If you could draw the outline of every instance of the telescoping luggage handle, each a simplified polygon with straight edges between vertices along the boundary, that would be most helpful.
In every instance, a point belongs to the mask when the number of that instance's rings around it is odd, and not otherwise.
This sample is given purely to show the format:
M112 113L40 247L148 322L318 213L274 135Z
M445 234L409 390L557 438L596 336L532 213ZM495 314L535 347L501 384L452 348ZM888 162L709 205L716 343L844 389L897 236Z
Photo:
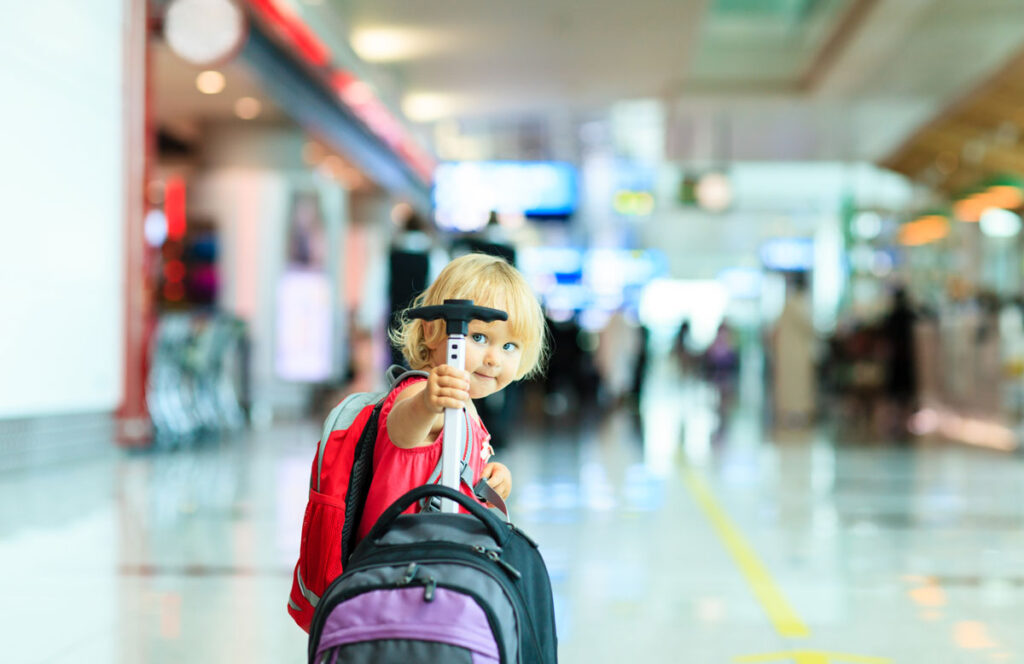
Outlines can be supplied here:
M441 305L426 306L412 309L407 312L408 317L430 320L444 319L446 323L447 345L447 364L465 370L465 341L470 320L479 320L490 322L498 320L506 321L508 317L506 312L496 309L474 305L472 300L448 299ZM465 422L459 409L446 408L444 415L444 434L443 439L441 484L458 492L460 479L459 464L459 445L466 435ZM458 505L449 500L442 500L441 512L458 512Z

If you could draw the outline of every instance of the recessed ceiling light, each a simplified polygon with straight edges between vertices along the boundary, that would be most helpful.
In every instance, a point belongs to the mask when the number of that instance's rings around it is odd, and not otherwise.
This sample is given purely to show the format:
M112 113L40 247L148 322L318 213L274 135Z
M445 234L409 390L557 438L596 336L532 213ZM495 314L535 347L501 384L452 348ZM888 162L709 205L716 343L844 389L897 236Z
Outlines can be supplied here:
M455 106L452 96L436 93L409 93L402 100L402 110L412 122L428 122L437 120L451 114Z
M432 41L436 41L426 31L403 28L375 27L373 28L358 28L353 31L351 38L352 47L360 58L368 62L389 62L408 59L422 55L428 51Z
M262 109L261 103L258 99L251 97L241 97L235 102L234 109L236 115L240 118L246 120L250 120L256 118L260 113Z
M999 208L993 207L986 210L980 217L980 225L982 233L990 237L1001 238L1013 237L1019 233L1022 225L1022 221L1020 216L1011 211Z
M215 70L206 70L198 74L196 78L196 86L199 91L205 94L218 94L225 88L226 82L224 75Z
M696 186L696 196L698 204L706 210L713 212L721 212L728 208L732 200L732 192L730 182L724 173L710 172L701 177Z
M241 46L246 37L246 20L240 5L233 0L171 0L166 6L163 24L163 35L173 52L190 63L201 66L209 66L230 58Z

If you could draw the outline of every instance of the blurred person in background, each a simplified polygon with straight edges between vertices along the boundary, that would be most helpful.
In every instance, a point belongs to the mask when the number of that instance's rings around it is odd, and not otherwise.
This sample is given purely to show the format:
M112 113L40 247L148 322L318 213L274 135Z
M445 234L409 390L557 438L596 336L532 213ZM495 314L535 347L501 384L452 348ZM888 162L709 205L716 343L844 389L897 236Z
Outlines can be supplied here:
M691 328L689 320L683 320L676 336L673 348L673 355L681 372L684 376L692 373L697 358L690 348L691 340L690 338Z
M503 258L511 265L516 266L516 250L506 231L500 224L497 211L491 209L486 225L480 231L460 236L452 243L452 257L455 258L466 253L482 253Z
M389 331L401 327L400 314L411 305L414 298L424 291L437 272L432 266L436 249L428 221L409 204L399 204L393 218L398 228L393 238L389 252L388 290L389 314ZM389 344L392 364L404 365L405 361L400 352Z
M729 325L723 321L718 327L715 337L704 353L701 359L702 369L705 379L712 383L718 391L720 399L720 407L724 413L730 408L733 399L739 366L739 351L735 333Z
M809 313L806 292L806 280L803 274L797 273L788 279L786 301L772 333L774 411L776 424L799 427L811 423L815 408L815 364L813 354L816 337Z
M632 391L636 364L639 356L641 339L638 326L627 319L624 311L621 307L615 311L600 332L594 358L595 365L600 377L602 400L614 407L620 406L628 400Z
M724 320L717 329L715 337L702 356L703 370L706 378L717 384L731 379L738 368L738 350L734 334L730 326Z
M596 401L598 384L600 380L593 351L581 345L581 329L577 312L550 311L547 318L548 336L553 349L548 370L544 375L543 384L545 413L550 416L558 417L567 415L574 419L587 414L585 409Z
M863 432L875 433L883 394L886 370L882 334L877 325L854 319L838 327L833 341L830 363L832 384L841 399L843 413L855 428Z
M633 380L633 384L631 392L632 398L635 404L639 405L641 399L643 394L645 379L649 368L650 360L650 330L642 324L639 327L639 346L634 365Z
M917 316L911 305L905 289L901 286L894 291L892 306L881 322L880 330L885 348L885 393L887 404L892 410L893 415L891 421L894 433L899 440L905 440L909 434L907 424L917 402L917 382L916 349L914 341L914 328Z

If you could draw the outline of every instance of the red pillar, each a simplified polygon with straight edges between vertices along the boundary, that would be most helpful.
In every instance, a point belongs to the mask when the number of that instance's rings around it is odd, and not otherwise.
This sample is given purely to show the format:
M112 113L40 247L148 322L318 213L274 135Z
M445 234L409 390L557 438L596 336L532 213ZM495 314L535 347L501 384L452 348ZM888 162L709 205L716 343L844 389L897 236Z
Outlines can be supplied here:
M124 259L123 308L124 360L123 399L117 414L117 433L119 446L138 448L148 446L152 436L152 426L146 402L146 380L148 369L148 347L155 320L147 264L147 248L144 236L145 198L148 167L154 151L154 135L151 118L148 34L148 0L124 0L123 56L124 196Z

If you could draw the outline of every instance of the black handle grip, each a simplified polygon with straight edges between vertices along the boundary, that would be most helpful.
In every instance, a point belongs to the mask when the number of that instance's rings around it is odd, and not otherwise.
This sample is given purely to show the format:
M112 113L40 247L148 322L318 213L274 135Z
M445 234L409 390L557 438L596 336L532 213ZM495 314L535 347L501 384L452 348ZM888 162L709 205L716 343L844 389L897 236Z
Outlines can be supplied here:
M452 500L468 510L475 517L485 525L499 546L503 543L505 534L500 526L500 522L479 503L475 500L449 487L437 484L430 484L416 487L399 498L381 515L366 537L372 541L381 537L394 520L398 518L408 507L425 498L436 496Z
M505 321L509 318L505 311L481 306L474 305L472 300L447 299L443 305L431 305L407 310L407 317L429 320L444 319L446 323L446 335L459 334L465 335L468 331L468 325L471 320L479 320L490 322L497 320Z

